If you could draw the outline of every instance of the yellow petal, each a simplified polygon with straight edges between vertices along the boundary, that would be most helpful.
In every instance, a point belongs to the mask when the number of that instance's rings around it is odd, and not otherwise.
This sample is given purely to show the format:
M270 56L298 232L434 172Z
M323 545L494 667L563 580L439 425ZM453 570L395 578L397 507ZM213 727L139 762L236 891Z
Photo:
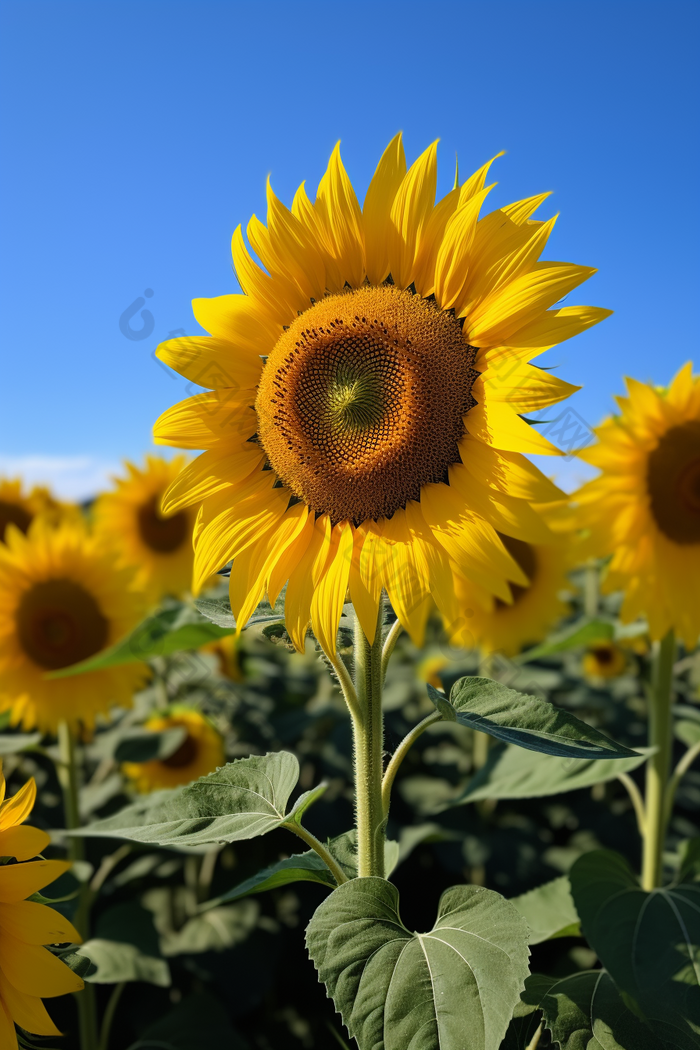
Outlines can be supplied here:
M12 1018L3 1002L2 998L0 998L0 1045L5 1050L18 1050L18 1045L15 1027Z
M533 464L523 456L517 453L499 450L478 440L471 435L466 435L459 444L461 458L465 467L479 481L506 494L535 503L546 503L564 498L561 490Z
M567 398L581 388L556 377L551 371L517 361L509 369L504 361L501 368L487 368L473 384L472 394L478 403L506 402L517 413L537 412Z
M267 187L268 221L269 239L276 269L283 275L287 275L295 281L306 300L322 298L325 292L325 267L316 242L303 223L278 200L273 191L268 177ZM272 271L271 264L267 266Z
M171 514L193 504L200 504L205 500L228 486L241 484L262 469L266 454L255 444L250 442L242 442L238 449L229 453L206 451L184 468L166 490L161 501L161 508L164 514Z
M45 832L37 828L28 826L18 826L0 832L0 857L13 857L20 861L27 861L41 853L50 842L50 836Z
M83 981L64 963L45 948L26 944L5 933L0 940L0 967L11 984L22 993L43 998L57 996L79 991L84 987Z
M198 323L210 334L235 346L248 358L252 359L268 354L282 332L282 323L275 321L265 307L246 295L232 294L208 298L199 298L192 300L193 313Z
M20 1027L34 1035L52 1036L61 1035L60 1030L54 1024L40 998L18 992L0 970L0 1007L4 1004L10 1015ZM4 1049L16 1044L6 1043L3 1037L2 1019L0 1016L0 1045Z
M413 271L424 227L434 207L437 179L436 141L415 161L402 180L393 203L391 211L392 232L390 240L390 252L391 272L395 284L401 288L407 287L413 279Z
M309 515L309 509L303 504L298 504L288 510L280 522L262 537L254 546L243 554L251 554L245 573L236 571L239 558L234 559L230 582L230 604L236 618L238 631L243 629L265 593L267 581L272 567L278 559L303 530Z
M519 417L507 404L495 401L484 405L475 405L464 418L465 426L469 433L480 440L500 450L530 454L565 455L563 451L557 448L535 429Z
M311 604L313 593L325 565L330 545L331 529L329 515L321 515L314 523L313 532L307 547L294 570L290 574L285 600L285 623L291 639L299 652L304 652L306 634L311 616Z
M461 464L455 464L449 468L450 486L463 496L464 500L473 508L500 533L531 543L547 544L553 541L554 537L543 519L533 509L528 502L489 488L481 483Z
M313 513L309 513L305 521L304 527L297 537L282 551L270 571L268 582L268 600L273 607L282 589L301 559L309 544L313 535L315 520Z
M505 151L501 151L488 161L465 181L460 190L460 205L480 193L484 189L487 176L491 166L495 160L505 155Z
M154 352L160 360L193 383L206 388L228 390L234 393L241 390L254 391L259 381L263 363L259 355L247 354L232 343L219 338L202 336L173 339L160 344Z
M547 191L505 206L502 210L504 214L518 225L524 224L531 216L551 194L551 191Z
M341 279L354 287L360 287L365 276L364 247L364 234L362 213L353 188L342 163L339 142L333 150L326 172L319 185L315 207L325 227L328 241L332 247L332 254L340 272Z
M0 903L0 927L8 934L27 944L45 945L69 942L74 943L81 943L82 939L73 925L54 909L39 903L25 900L10 904Z
M353 530L350 522L343 522L335 526L332 531L327 561L323 573L314 591L310 606L312 624L315 635L324 651L334 657L336 650L336 642L339 623L346 597L353 546Z
M5 865L0 867L0 902L11 903L23 900L54 881L72 867L69 862L46 860L40 860L26 863Z
M252 259L245 244L240 224L234 232L232 239L232 253L234 266L238 280L245 294L253 299L268 312L272 319L282 325L291 323L298 311L308 306L298 289L290 282L277 277L273 277L263 271Z
M416 645L420 646L423 642L426 620L430 608L429 573L419 540L411 543L411 536L407 525L405 512L397 511L391 519L380 523L382 539L385 549L383 582L393 609L401 623L408 632Z
M569 306L549 311L521 329L509 339L509 345L516 348L525 347L540 351L563 342L612 315L612 310L588 306Z
M344 284L339 266L334 256L334 247L319 211L315 209L306 192L305 183L302 183L296 192L292 205L292 213L303 225L316 245L324 262L326 287L331 291L340 291Z
M482 190L459 206L447 224L442 243L437 254L435 278L435 294L438 302L444 310L461 305L470 265L470 252L474 239L479 211L485 197L494 186Z
M256 433L257 422L253 407L255 391L233 391L222 390L199 394L171 407L160 416L153 427L153 439L155 443L196 450L220 447L223 443L235 447Z
M0 808L0 831L22 823L30 814L34 805L36 797L36 784L33 776L23 785L15 795L5 801Z
M423 297L427 297L435 292L435 273L437 256L443 241L446 226L454 214L459 204L461 191L457 186L436 204L425 224L418 248L414 265L413 280L418 293Z
M391 229L390 214L394 199L406 172L406 163L401 132L392 139L383 154L368 188L363 207L365 238L366 270L370 283L379 284L386 278L390 271L390 263L388 242Z
M373 644L376 631L381 591L381 582L379 576L375 575L372 580L372 587L368 587L361 574L361 561L363 548L367 539L368 531L363 527L354 529L354 544L348 585L354 610L364 633L370 643Z

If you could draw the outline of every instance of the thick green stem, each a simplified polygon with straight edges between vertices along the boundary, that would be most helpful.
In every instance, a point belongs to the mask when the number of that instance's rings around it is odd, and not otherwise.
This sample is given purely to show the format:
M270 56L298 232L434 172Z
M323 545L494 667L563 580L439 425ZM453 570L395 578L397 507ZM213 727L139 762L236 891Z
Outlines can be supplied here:
M354 659L355 665L355 687L358 700L358 711L353 716L355 755L355 781L358 869L359 877L375 876L384 877L384 845L386 820L382 800L383 748L382 682L382 641L383 601L380 602L374 641L370 644L357 618L355 625Z
M391 791L396 774L409 749L422 733L430 726L442 720L442 715L436 711L428 715L405 736L394 753L385 772L382 783L382 798L384 814L388 815L390 805Z
M660 886L662 877L662 860L667 824L667 797L672 745L671 686L676 647L674 633L671 629L659 644L655 654L652 687L649 706L649 745L657 750L648 758L646 770L645 815L643 841L642 886L649 891Z
M74 737L68 724L64 721L58 726L59 760L57 772L63 793L66 828L71 830L80 827L79 796L79 771ZM94 986L86 982L85 988L75 996L77 1004L81 1050L95 1050L98 1044L96 997ZM83 939L89 938L89 921L90 891L87 882L82 886L74 919L74 924ZM84 840L78 836L71 836L69 842L69 858L74 861L84 860Z

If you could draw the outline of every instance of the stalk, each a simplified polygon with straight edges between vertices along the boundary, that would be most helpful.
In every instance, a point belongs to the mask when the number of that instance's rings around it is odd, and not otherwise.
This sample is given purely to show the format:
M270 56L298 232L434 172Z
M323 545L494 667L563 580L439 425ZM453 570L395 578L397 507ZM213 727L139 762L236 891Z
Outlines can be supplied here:
M646 770L645 815L643 835L642 887L649 892L660 886L662 877L662 860L668 816L666 800L668 791L672 741L671 696L672 675L675 656L675 636L672 628L658 645L654 658L652 686L649 707L649 745L657 750L647 761Z
M79 807L79 766L76 753L75 739L67 722L63 721L58 726L59 760L57 772L63 795L66 826L71 831L81 826ZM84 989L75 995L77 1004L81 1050L95 1050L98 1044L96 997L94 986L86 982ZM81 888L74 920L74 924L83 939L89 938L89 917L90 895L89 885L85 883ZM70 836L68 849L70 861L83 861L85 851L84 840L77 836Z
M370 644L356 616L354 653L355 669L355 687L359 708L353 716L355 763L355 781L358 869L359 877L375 876L384 877L384 844L386 819L384 813L382 797L383 749L382 678L382 645L383 598L380 602L374 642Z

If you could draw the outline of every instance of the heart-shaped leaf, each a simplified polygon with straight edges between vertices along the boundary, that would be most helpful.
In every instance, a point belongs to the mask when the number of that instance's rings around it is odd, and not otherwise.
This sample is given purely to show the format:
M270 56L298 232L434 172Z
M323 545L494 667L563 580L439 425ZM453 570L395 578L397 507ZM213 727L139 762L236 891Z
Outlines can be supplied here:
M497 893L477 886L456 886L442 894L436 925L428 934L411 933L399 919L399 895L395 887L381 878L352 879L335 890L317 909L307 930L307 946L321 978L360 1050L465 1050L498 1050L528 973L527 925L516 909Z
M184 787L154 793L124 809L115 815L87 826L74 833L86 836L109 836L162 845L189 847L247 839L262 835L295 819L321 792L321 786L300 796L290 814L286 814L287 801L298 780L300 767L295 756L285 751L234 761Z
M511 902L517 909L526 921L530 930L529 944L537 944L549 939L566 936L578 936L580 932L580 921L571 895L569 881L566 876L562 876L515 898L511 898Z
M625 859L614 851L598 850L584 855L573 866L570 873L572 892L585 935L619 989L632 998L658 1038L680 1048L697 1047L700 1030L700 885L681 884L646 892L640 886Z
M523 748L546 754L568 758L590 758L609 759L635 756L635 752L611 739L566 711L555 707L539 697L524 695L492 679L477 677L465 677L458 680L451 689L449 702L460 724L489 734L507 743L513 743ZM445 697L428 684L428 693L439 711L445 702Z
M620 773L630 771L645 763L649 751L636 753L631 757L611 762L605 759L575 759L547 756L513 745L492 748L486 765L471 779L462 792L446 805L442 804L440 808L485 799L509 799L542 797L560 794L614 779Z

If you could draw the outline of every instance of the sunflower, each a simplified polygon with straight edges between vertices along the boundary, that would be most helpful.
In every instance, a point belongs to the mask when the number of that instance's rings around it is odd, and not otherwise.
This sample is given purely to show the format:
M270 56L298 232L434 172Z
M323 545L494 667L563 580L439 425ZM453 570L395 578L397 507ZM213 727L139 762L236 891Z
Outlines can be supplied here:
M61 1034L50 1018L41 1000L78 991L83 988L83 981L43 945L66 942L80 942L81 938L70 922L52 908L26 899L70 869L70 863L50 860L31 860L49 844L49 836L38 828L20 826L32 810L36 794L36 784L32 778L12 798L5 801L5 779L0 768L0 858L14 858L17 862L0 864L0 1046L5 1050L18 1050L15 1023L26 1031L38 1036L56 1036Z
M45 486L34 486L29 493L24 493L21 480L0 478L0 542L3 542L8 525L14 524L22 533L26 533L32 520L39 515L52 524L56 524L65 517L80 518L80 509L72 505L60 503Z
M600 639L587 647L582 663L583 672L589 679L608 679L622 675L627 666L627 660L624 650L613 642L607 639Z
M216 657L220 674L233 681L244 681L244 675L240 657L240 636L230 634L202 646L201 651L212 654Z
M603 471L600 476L583 486L576 495L580 508L580 524L590 530L591 549L601 555L613 555L603 587L604 591L625 590L621 616L626 623L645 615L652 639L659 640L673 627L688 648L694 648L700 634L700 604L697 597L700 574L700 378L693 376L690 362L681 369L667 389L661 389L627 378L628 396L616 398L621 412L596 428L597 444L580 453L582 459Z
M132 780L139 791L146 792L185 784L214 771L226 761L222 737L208 719L197 710L181 706L176 706L149 719L144 725L145 729L158 733L175 728L183 728L187 734L177 750L166 759L158 759L142 763L123 763L122 770L127 777Z
M67 521L54 528L41 520L34 521L25 536L15 528L8 529L5 545L0 547L0 710L12 709L11 723L52 733L60 721L91 726L97 711L106 711L111 704L130 705L133 690L143 682L141 665L125 665L64 679L49 679L46 674L82 661L123 637L141 618L143 611L142 597L133 590L130 571L116 568L110 552L100 547L96 538L88 534L84 525Z
M126 478L115 478L116 489L100 496L95 505L95 526L97 534L118 552L119 564L133 568L136 574L135 582L153 604L168 594L178 597L191 589L193 561L192 535L196 514L191 508L181 508L173 512L161 510L161 498L187 462L183 455L169 461L157 456L148 455L142 469L126 461Z
M239 226L232 238L233 261L243 293L193 301L195 317L212 336L172 340L158 347L159 357L193 382L211 389L167 410L155 424L155 442L205 451L171 485L162 504L169 513L199 504L195 536L195 587L233 558L229 597L240 628L266 592L273 602L286 582L286 629L300 650L310 621L323 649L333 654L339 620L348 589L364 633L373 640L382 586L403 625L420 642L433 595L439 607L462 577L510 604L510 583L525 586L529 581L501 537L546 544L550 532L530 503L560 499L561 493L522 454L559 452L521 417L566 398L574 387L527 363L548 348L600 321L609 311L583 306L551 307L596 271L584 266L538 261L554 222L531 219L546 193L478 217L491 187L485 184L491 161L436 204L436 143L407 170L399 135L383 153L361 209L336 147L313 204L302 183L289 211L267 186L267 226L254 216L247 226L248 240L265 270L253 260Z

